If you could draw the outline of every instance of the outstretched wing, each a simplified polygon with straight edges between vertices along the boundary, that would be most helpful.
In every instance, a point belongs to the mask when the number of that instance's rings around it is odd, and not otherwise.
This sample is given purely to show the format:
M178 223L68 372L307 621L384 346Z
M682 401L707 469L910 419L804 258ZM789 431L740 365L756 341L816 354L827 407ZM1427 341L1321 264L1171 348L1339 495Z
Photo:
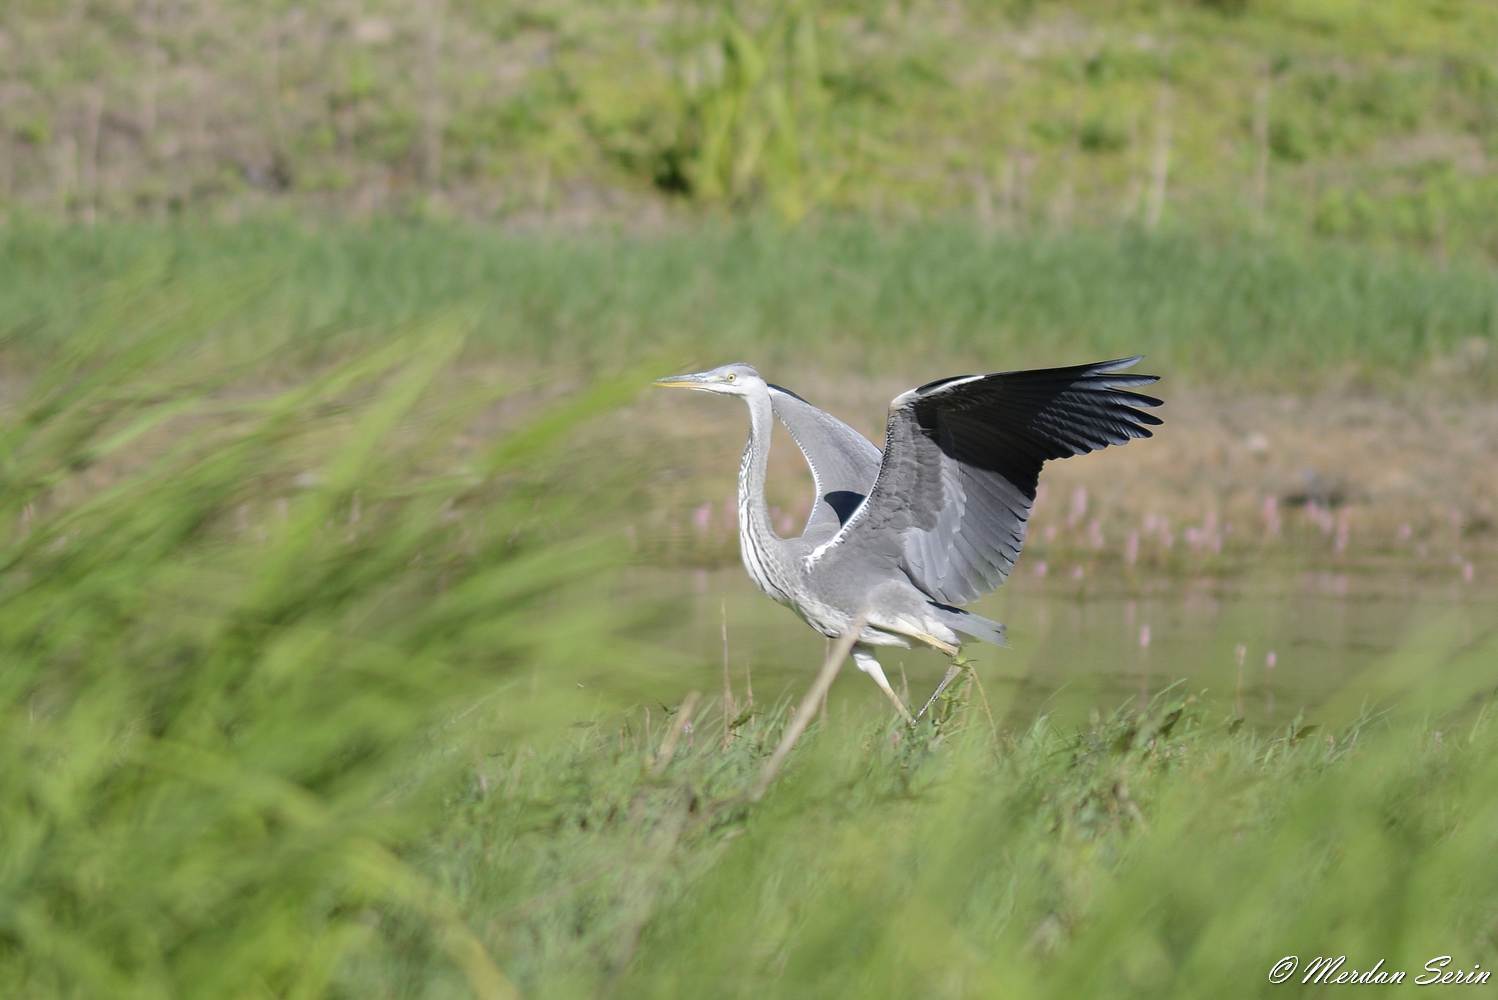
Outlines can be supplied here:
M769 385L773 412L790 433L805 457L813 477L816 496L802 535L806 541L817 544L833 536L863 501L873 485L880 467L880 451L874 444L851 427L788 390L775 385Z
M1143 409L1160 405L1160 400L1131 390L1157 381L1157 376L1121 374L1140 359L1135 357L1082 366L951 378L932 382L898 396L891 404L882 463L870 495L835 535L808 555L813 563L840 546L860 546L892 556L916 585L937 602L963 604L1000 585L1020 553L1042 463L1149 436L1161 419Z

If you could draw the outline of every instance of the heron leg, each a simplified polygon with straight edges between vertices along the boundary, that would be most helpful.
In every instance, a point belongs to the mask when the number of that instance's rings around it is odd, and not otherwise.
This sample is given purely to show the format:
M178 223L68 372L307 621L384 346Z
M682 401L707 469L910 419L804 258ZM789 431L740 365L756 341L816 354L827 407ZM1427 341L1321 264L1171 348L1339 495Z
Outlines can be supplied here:
M915 636L920 641L955 659L960 655L960 647L949 644L933 636L923 633Z
M906 722L913 724L915 720L904 703L890 685L881 666L875 657L864 648L855 647L852 654L857 667L871 677L894 705Z
M962 672L965 665L957 661L949 665L943 678L927 701L916 715L916 720L922 719L946 689Z
M914 640L939 651L948 656L954 658L958 657L961 651L959 646L953 645L928 633L916 630L910 630L894 624L880 624L876 626L882 630Z

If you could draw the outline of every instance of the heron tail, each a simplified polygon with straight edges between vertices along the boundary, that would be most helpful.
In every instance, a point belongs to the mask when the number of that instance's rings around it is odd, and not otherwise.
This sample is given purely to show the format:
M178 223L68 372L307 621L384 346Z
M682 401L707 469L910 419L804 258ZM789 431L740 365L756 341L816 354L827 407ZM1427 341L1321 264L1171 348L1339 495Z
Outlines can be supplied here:
M942 622L953 630L977 640L1000 646L1007 645L1006 630L1003 624L956 607L935 602L931 602Z

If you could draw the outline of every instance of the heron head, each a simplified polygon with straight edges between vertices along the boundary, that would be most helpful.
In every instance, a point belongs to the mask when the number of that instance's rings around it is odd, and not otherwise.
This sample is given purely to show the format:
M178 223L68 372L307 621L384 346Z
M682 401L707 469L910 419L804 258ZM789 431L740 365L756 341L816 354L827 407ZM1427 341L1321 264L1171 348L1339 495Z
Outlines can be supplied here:
M691 389L729 395L747 395L756 389L764 390L766 385L754 368L741 362L718 367L707 371L670 376L655 380L654 385L659 387Z

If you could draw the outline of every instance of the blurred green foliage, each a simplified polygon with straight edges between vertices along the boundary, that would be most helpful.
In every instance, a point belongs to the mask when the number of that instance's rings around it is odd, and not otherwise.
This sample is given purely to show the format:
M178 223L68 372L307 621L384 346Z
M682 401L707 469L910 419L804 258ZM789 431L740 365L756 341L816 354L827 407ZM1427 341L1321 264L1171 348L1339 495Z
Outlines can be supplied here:
M341 964L391 947L378 908L397 905L431 930L431 948L477 995L500 995L506 980L451 902L399 855L437 824L445 782L483 753L476 741L546 726L573 687L526 711L528 683L549 670L588 659L636 612L598 602L595 579L617 557L618 543L578 526L605 507L548 459L588 416L619 400L617 386L581 390L558 406L529 405L495 444L471 438L471 424L496 404L496 387L466 376L460 364L474 321L456 310L389 330L380 342L303 363L288 381L281 337L201 339L264 291L261 280L244 273L213 291L121 278L93 302L48 363L7 384L0 447L0 841L0 976L12 996L321 996ZM486 701L507 706L480 728L460 722Z

